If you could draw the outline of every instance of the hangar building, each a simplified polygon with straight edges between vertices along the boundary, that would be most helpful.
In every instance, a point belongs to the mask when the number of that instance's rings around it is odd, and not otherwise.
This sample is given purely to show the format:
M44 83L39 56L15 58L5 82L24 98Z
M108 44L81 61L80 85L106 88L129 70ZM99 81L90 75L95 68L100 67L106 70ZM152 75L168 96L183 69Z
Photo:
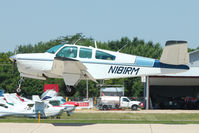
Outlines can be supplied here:
M199 50L197 50L190 53L189 52L190 58L190 62L188 65L191 69L185 72L176 74L171 74L154 76L150 76L146 78L145 90L146 108L147 109L199 109Z

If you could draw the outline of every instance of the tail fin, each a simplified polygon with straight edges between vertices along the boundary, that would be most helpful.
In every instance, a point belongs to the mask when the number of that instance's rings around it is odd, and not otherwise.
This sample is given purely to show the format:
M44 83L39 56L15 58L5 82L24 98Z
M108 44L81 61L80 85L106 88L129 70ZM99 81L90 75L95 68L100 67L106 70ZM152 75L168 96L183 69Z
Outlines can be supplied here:
M185 41L167 41L165 45L165 47L161 56L160 61L160 62L168 64L178 65L187 64L189 63L189 56L187 48L187 42Z

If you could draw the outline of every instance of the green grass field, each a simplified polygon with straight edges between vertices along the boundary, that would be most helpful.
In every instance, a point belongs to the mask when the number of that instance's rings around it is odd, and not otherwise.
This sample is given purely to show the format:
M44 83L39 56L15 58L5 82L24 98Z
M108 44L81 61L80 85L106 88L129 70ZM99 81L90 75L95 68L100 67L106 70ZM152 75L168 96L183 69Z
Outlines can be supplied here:
M144 114L138 113L112 113L106 112L108 113L76 113L70 116L68 116L64 113L61 117L61 119L50 118L46 119L41 119L41 123L142 123L144 124L151 123L166 124L164 123L171 124L199 124L199 114L195 113L169 114L151 114L142 113ZM38 121L37 119L31 118L25 118L11 117L7 117L5 118L0 118L0 122L5 122L24 123L37 123Z

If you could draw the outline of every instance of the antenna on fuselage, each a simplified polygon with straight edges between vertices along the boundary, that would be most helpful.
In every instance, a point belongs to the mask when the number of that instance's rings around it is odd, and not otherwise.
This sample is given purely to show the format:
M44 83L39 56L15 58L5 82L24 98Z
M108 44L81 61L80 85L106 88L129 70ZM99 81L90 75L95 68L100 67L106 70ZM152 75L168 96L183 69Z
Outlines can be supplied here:
M95 48L97 48L97 44L96 40L94 40Z
M129 44L128 43L125 45L116 52L119 52L125 47Z
M73 45L77 45L75 44L77 43L82 39L78 39Z

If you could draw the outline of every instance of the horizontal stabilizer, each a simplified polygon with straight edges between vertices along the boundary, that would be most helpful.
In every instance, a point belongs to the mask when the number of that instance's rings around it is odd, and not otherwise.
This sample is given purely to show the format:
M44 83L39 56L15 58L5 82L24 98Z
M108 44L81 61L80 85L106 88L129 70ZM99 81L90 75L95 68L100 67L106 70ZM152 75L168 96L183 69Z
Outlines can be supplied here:
M160 62L168 64L178 65L187 64L189 63L189 56L187 48L187 42L185 41L167 41L165 45L165 47L161 56L160 61Z

